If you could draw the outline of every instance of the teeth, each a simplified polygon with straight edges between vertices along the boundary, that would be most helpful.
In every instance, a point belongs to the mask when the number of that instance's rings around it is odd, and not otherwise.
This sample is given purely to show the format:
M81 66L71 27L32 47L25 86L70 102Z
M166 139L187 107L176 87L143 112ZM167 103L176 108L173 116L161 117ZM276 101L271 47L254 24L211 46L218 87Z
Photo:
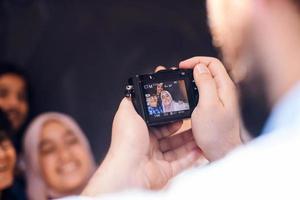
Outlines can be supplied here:
M71 173L77 170L78 167L75 162L68 162L70 163L65 164L60 167L60 171L63 173Z

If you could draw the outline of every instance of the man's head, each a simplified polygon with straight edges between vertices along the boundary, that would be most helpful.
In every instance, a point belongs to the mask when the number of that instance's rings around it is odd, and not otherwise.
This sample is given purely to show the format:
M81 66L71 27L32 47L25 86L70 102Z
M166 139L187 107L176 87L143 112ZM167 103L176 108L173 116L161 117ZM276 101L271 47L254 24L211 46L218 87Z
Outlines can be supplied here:
M292 85L292 81L300 79L297 73L292 68L293 63L285 62L287 60L295 60L291 58L300 52L294 52L300 43L299 35L300 33L300 2L293 0L228 0L224 1L214 0L207 0L207 6L209 23L215 46L220 48L227 67L233 79L240 84L241 89L242 105L251 105L250 111L253 111L251 118L256 119L266 115L269 110L288 89Z
M28 82L23 72L18 69L13 65L5 63L0 63L0 107L7 115L13 127L14 131L18 131L27 119L29 109L28 98Z

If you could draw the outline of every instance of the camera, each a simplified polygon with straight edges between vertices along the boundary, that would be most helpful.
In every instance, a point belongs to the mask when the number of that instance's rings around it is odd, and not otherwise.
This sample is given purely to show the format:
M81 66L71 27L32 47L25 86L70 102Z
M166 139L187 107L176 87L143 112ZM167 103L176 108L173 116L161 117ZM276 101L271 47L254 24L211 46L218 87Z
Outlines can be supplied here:
M199 94L193 76L193 70L189 69L174 69L170 70L164 70L151 74L137 75L129 79L126 86L125 95L126 97L130 97L137 112L145 121L148 126L157 126L174 122L186 118L190 118L192 113L198 102Z

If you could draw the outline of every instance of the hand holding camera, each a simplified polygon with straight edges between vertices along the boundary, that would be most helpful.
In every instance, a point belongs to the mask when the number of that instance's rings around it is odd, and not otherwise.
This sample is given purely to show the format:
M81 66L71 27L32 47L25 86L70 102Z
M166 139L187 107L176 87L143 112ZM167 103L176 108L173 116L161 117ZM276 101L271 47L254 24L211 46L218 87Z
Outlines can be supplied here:
M234 84L227 73L222 63L218 60L214 58L204 57L196 57L180 63L180 69L163 70L153 74L138 75L128 80L127 90L126 95L131 98L136 110L150 127L157 126L170 123L187 118L192 118L192 129L198 145L204 151L204 155L210 160L215 160L221 158L234 147L241 144L240 129L240 122L236 89Z
M236 88L233 82L229 76L223 64L218 59L209 57L195 57L182 62L179 65L181 69L190 69L194 68L194 79L199 91L199 101L192 114L191 121L192 119L192 131L198 146L201 148L206 158L211 161L217 160L222 158L234 148L242 144L240 133L241 129L239 108L238 105L238 100Z
M107 156L82 194L89 196L96 196L103 193L115 192L129 188L160 189L164 187L170 179L196 163L198 159L204 156L211 161L221 158L231 150L241 144L240 133L240 122L236 91L233 83L221 62L214 58L202 57L196 57L180 63L180 70L168 71L156 73L153 80L153 75L138 76L129 83L126 95L132 97L123 99L114 120L112 132L112 142ZM191 117L192 121L192 130L174 135L180 128L182 124L182 118ZM173 100L177 103L174 107L167 107ZM157 108L157 111L151 111L150 107ZM198 87L196 91L193 86ZM165 76L165 80L160 79ZM175 94L179 95L173 98Z
M135 108L139 115L144 119L148 126L152 127L171 123L186 118L190 118L192 112L197 104L198 98L198 90L193 79L193 69L172 69L170 70L163 70L152 74L138 75L129 79L128 84L126 87L126 96L131 98Z
M123 190L128 188L159 189L163 188L171 178L175 176L184 170L190 167L202 156L202 152L197 146L193 137L191 131L184 132L179 135L173 135L181 128L182 120L162 127L154 127L148 128L145 122L136 112L130 99L124 98L114 118L112 133L112 140L110 148L105 159L97 171L84 191L82 195L91 196L95 196L104 193L109 193Z

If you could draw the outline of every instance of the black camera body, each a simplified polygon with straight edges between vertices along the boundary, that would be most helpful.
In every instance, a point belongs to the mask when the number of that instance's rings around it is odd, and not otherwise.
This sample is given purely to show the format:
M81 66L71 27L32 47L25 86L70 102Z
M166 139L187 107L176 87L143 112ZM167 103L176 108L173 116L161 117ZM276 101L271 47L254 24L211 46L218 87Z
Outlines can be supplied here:
M193 70L189 69L176 69L172 70L163 70L152 74L138 75L129 79L127 84L125 93L126 97L130 97L138 114L144 119L148 126L157 126L174 122L186 118L190 118L192 113L198 102L199 94L193 76Z

